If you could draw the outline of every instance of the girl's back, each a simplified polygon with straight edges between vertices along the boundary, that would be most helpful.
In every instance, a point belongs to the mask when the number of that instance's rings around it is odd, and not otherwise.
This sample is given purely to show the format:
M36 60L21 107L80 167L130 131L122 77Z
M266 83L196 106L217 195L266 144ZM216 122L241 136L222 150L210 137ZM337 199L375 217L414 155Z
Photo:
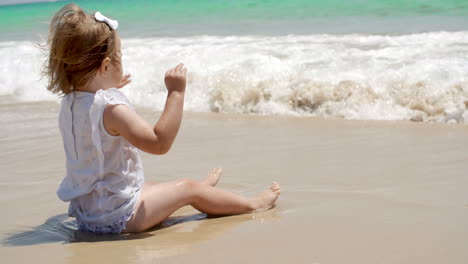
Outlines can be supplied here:
M111 228L109 224L127 221L133 210L143 183L143 169L137 149L126 141L123 137L110 135L103 126L103 112L107 104L122 104L131 106L126 97L116 89L100 90L96 93L92 93L76 91L69 94L63 98L59 121L59 125L63 140L67 161L67 173L57 193L62 201L70 201L69 215L75 217L80 225L87 223L95 229L100 232L119 232L117 225Z

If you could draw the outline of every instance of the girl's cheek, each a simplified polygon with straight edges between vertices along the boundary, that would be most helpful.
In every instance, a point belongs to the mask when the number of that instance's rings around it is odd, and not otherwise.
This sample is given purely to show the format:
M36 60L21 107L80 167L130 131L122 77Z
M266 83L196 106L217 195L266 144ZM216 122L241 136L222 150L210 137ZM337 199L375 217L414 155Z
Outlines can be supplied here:
M119 69L119 82L123 77L123 70L121 66Z
M117 66L113 66L115 67L114 70L114 79L116 83L117 86L121 81L123 77L123 73L121 65Z

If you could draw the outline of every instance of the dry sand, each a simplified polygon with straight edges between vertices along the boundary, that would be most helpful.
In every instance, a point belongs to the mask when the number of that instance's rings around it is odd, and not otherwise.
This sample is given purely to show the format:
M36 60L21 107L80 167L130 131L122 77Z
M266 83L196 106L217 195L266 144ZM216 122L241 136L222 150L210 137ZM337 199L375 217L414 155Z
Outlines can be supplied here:
M54 103L19 103L8 97L0 97L0 204L2 215L0 255L3 263L298 263L340 263L344 264L407 263L415 264L468 263L468 125L458 125L332 120L305 118L186 113L181 131L171 152L164 156L142 155L147 181L168 181L183 177L201 179L211 167L222 166L225 172L218 187L245 195L253 195L274 180L282 184L282 193L275 208L269 211L231 217L209 218L189 207L176 211L176 216L151 231L136 235L116 236L98 236L77 231L74 221L66 217L67 205L58 199L55 192L64 174L64 157L57 124L58 105ZM158 113L140 109L145 118L152 122L157 121Z

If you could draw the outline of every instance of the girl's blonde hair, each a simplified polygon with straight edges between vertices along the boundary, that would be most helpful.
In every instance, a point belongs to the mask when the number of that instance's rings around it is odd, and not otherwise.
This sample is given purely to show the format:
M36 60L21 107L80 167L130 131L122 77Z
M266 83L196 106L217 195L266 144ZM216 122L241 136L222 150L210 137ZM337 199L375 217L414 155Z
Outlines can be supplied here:
M76 4L68 4L55 14L51 22L47 44L48 56L44 66L44 73L49 79L47 89L54 93L65 95L71 93L75 88L85 86L89 81L93 79L103 60L108 57L116 64L119 60L116 49L116 32L109 27L106 23L96 21L93 15L87 13Z

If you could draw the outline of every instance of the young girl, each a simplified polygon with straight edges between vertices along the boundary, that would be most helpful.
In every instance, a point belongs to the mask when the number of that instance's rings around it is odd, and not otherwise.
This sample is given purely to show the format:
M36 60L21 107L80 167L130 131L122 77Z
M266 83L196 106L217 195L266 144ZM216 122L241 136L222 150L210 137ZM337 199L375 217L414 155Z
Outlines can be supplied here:
M252 198L247 198L215 188L221 174L221 169L213 169L205 179L199 182L188 179L182 179L166 183L144 183L143 169L138 149L153 154L164 154L169 151L175 139L181 123L186 82L186 69L180 64L166 72L164 81L168 92L165 108L154 128L139 116L123 93L117 90L130 82L129 75L122 77L121 52L121 42L117 32L118 22L104 16L100 13L88 14L75 4L69 4L56 13L51 22L48 43L50 51L45 70L49 79L48 90L63 95L59 121L66 157L66 166L67 172L57 192L60 199L70 203L69 215L76 218L79 229L99 233L115 233L140 232L148 229L161 222L179 208L190 205L202 212L212 215L230 215L247 213L259 209L272 207L280 192L279 184L273 183L267 190Z

